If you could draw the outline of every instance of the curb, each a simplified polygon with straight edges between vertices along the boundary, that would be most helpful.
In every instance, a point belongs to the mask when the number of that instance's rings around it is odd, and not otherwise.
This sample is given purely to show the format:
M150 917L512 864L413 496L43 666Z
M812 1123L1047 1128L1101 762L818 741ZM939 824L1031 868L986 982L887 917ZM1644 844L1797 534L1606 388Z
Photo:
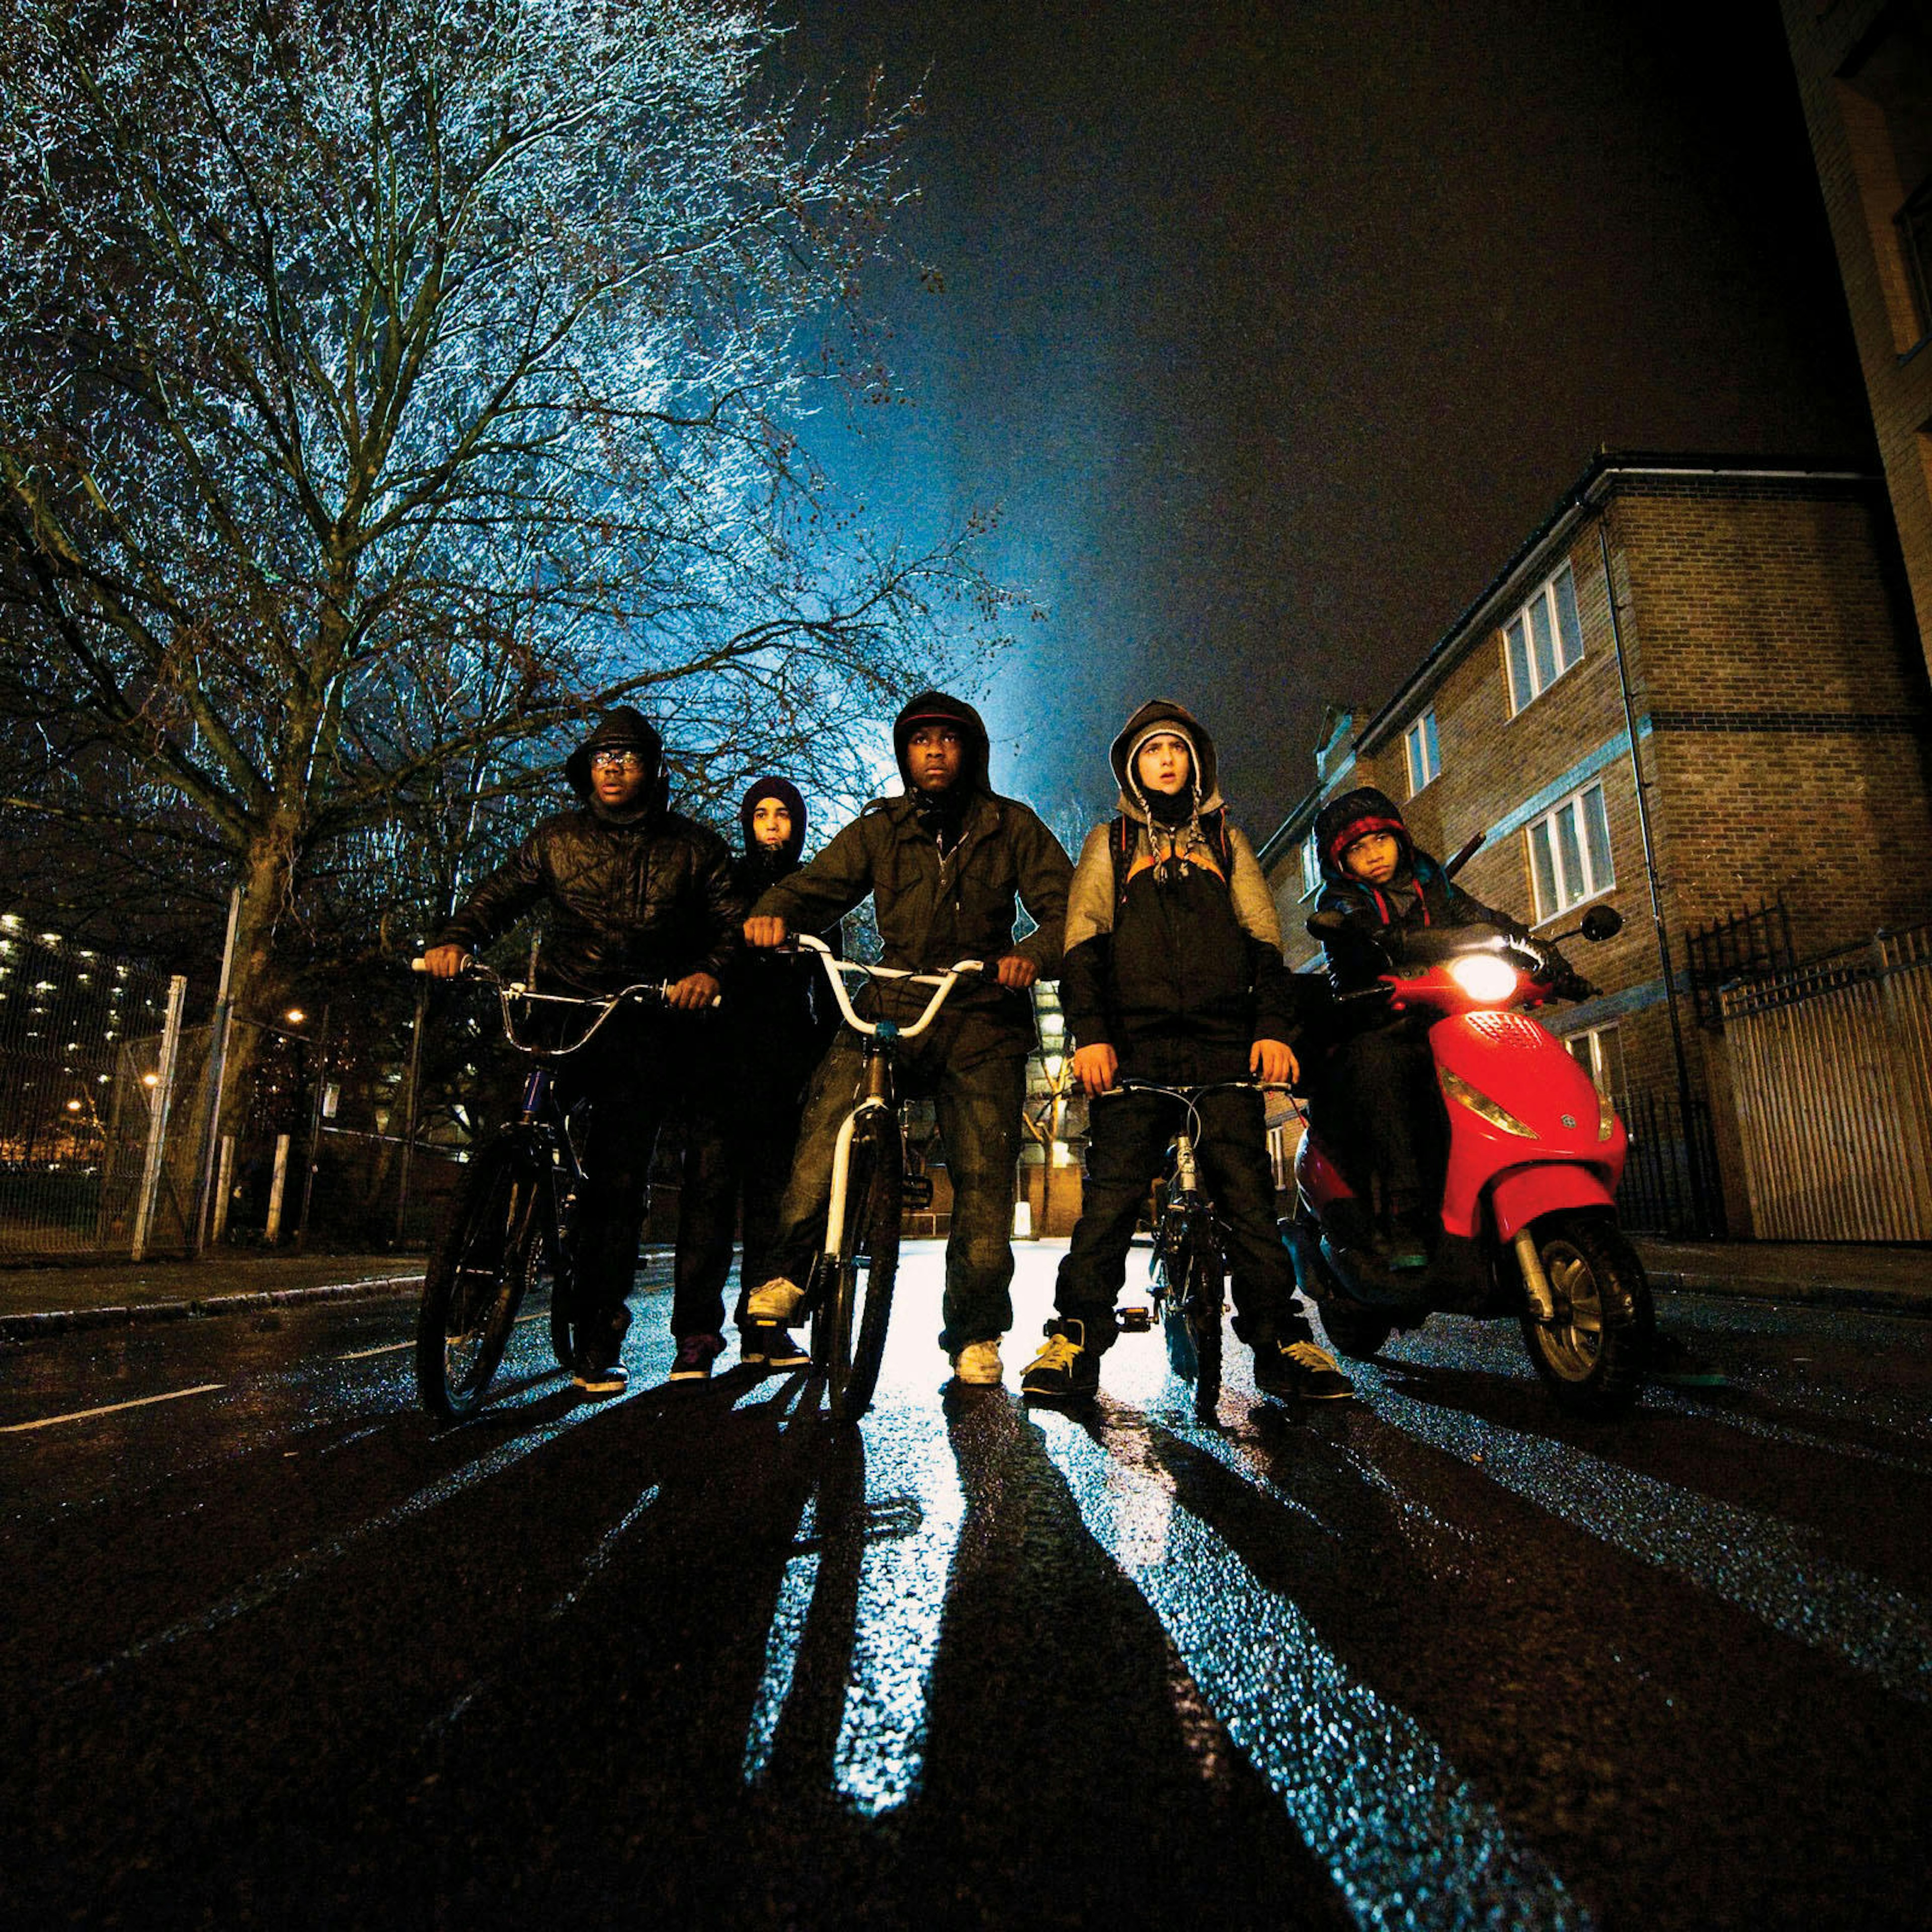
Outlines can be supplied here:
M368 1277L358 1281L304 1288L238 1292L194 1299L28 1313L0 1317L0 1345L22 1342L53 1335L87 1330L221 1316L313 1302L370 1298L416 1291L425 1278L419 1274Z

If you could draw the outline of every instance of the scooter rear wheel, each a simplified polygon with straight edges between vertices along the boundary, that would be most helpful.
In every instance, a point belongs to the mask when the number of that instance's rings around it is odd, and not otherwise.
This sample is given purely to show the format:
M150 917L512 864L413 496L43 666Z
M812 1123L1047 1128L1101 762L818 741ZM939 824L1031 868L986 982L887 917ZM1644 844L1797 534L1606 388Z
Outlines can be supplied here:
M1654 1318L1651 1292L1640 1262L1627 1239L1607 1219L1559 1213L1544 1216L1533 1228L1540 1258L1557 1304L1556 1320L1546 1324L1526 1309L1521 1321L1526 1347L1540 1376L1561 1408L1573 1414L1603 1420L1626 1412L1637 1399L1652 1346Z

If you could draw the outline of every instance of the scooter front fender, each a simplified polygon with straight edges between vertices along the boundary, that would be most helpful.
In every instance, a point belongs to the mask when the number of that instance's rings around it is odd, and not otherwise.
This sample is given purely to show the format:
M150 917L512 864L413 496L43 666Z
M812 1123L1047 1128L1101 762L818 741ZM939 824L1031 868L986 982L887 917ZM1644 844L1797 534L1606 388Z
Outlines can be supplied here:
M1589 1164L1574 1162L1546 1162L1507 1172L1492 1184L1489 1194L1490 1211L1498 1239L1508 1243L1518 1231L1544 1214L1562 1210L1614 1209L1614 1196L1606 1171Z

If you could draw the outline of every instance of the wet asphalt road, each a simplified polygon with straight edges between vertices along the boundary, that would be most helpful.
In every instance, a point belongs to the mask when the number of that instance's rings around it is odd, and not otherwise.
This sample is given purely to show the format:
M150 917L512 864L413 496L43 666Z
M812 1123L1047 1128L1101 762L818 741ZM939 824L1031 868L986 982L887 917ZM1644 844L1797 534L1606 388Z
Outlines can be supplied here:
M413 1409L406 1299L70 1336L0 1354L0 1917L22 1925L744 1925L1878 1927L1924 1923L1932 1689L1932 1324L1678 1298L1669 1313L1734 1379L1714 1399L1658 1394L1618 1426L1564 1424L1531 1378L1513 1330L1441 1319L1356 1372L1360 1404L1300 1417L1256 1402L1234 1347L1218 1430L1195 1427L1156 1336L1124 1338L1085 1420L942 1390L934 1252L913 1249L878 1406L855 1436L822 1424L799 1377L664 1388L666 1297L640 1295L624 1400L578 1405L528 1323L483 1420L437 1431ZM1022 1249L1010 1384L1046 1308L1055 1250ZM202 1392L38 1429L14 1425L196 1388Z

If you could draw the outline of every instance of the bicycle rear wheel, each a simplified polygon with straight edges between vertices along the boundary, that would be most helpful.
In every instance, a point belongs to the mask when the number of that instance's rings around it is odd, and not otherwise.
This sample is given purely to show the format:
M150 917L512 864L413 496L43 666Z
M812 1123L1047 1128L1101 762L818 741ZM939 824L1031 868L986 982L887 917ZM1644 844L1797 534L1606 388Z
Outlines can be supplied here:
M426 1408L440 1417L459 1420L478 1408L505 1352L516 1314L544 1243L543 1174L523 1138L508 1133L488 1144L472 1165L430 1258L416 1328L415 1363L418 1390Z
M814 1322L814 1353L826 1376L831 1414L838 1423L855 1422L870 1406L881 1363L899 1252L902 1185L902 1152L896 1122L888 1117L878 1132L852 1144L844 1223L836 1278L829 1282Z

